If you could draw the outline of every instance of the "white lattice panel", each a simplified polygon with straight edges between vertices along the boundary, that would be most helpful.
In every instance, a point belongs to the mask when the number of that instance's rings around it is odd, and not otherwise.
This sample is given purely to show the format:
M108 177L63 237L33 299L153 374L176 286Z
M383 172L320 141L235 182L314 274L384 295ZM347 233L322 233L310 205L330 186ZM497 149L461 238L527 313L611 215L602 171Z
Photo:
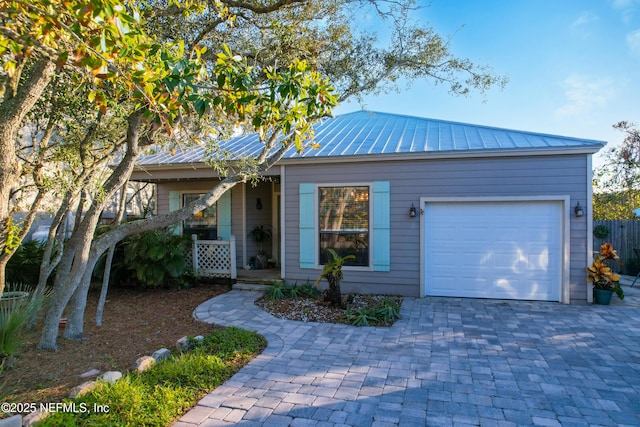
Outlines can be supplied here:
M208 240L194 240L193 249L193 253L195 257L193 261L194 268L197 274L204 277L228 277L233 279L236 277L235 254L235 240L232 235L232 239L228 241Z
M193 247L189 247L185 252L185 265L188 265L192 266L193 264Z

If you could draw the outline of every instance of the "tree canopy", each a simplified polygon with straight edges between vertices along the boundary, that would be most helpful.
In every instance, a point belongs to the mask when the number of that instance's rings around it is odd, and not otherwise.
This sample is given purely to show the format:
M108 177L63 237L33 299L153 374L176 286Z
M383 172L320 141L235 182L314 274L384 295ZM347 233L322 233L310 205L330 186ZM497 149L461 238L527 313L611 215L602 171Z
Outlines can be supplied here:
M70 315L64 338L80 339L90 274L98 256L127 235L170 225L208 207L233 185L253 179L274 164L288 148L303 150L313 146L313 121L329 114L339 100L392 89L399 79L428 79L434 83L448 85L452 93L463 95L506 83L504 78L451 53L449 43L427 26L409 19L417 4L412 0L152 0L145 2L122 0L42 0L36 3L10 0L1 0L0 53L3 69L0 79L0 291L5 284L4 265L24 236L45 195L56 192L59 205L56 224L77 204L81 212L71 239L47 265L49 273L56 266L54 293L46 313L41 347L55 348L58 319L68 304ZM94 240L93 236L101 211L128 180L138 155L147 148L172 150L175 145L199 143L214 151L217 139L237 125L259 133L265 146L261 154L231 169L215 164L224 179L201 198L172 213L118 226ZM388 43L379 43L375 35L361 32L354 23L354 17L364 12L379 16L388 25L391 36ZM16 209L16 190L26 182L33 192L20 192L30 203L24 224L15 224L12 214ZM26 139L19 132L29 124L35 137ZM60 233L55 225L50 233L50 240ZM104 169L106 163L115 161L113 169Z
M608 151L604 163L596 171L594 178L594 195L593 199L594 219L602 220L635 219L634 209L640 208L640 130L636 124L625 121L621 121L613 126L624 134L624 138L621 143Z

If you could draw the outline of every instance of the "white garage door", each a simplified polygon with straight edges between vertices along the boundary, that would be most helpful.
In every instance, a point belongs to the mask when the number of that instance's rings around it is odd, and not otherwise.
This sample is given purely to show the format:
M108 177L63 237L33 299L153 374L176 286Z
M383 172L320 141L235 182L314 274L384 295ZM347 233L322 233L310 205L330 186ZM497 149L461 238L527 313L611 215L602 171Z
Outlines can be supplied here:
M425 294L429 296L458 296L462 297L560 301L562 262L562 203L551 201L511 202L427 202L425 206L425 261Z

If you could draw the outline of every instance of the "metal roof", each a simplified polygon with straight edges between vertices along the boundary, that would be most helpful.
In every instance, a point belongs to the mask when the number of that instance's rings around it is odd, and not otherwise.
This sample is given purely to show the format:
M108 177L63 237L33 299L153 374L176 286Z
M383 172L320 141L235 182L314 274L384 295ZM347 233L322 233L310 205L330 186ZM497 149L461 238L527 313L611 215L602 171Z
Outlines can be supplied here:
M578 151L592 154L607 144L602 141L584 139L513 130L401 115L367 111L363 110L326 119L315 125L315 140L321 148L298 153L292 148L283 156L283 161L298 159L347 159L355 156L359 158L374 156L421 155L425 157L440 155L493 155L512 153L533 154L548 151ZM137 165L152 165L196 163L203 161L206 151L201 147L191 147L176 151L173 155L165 153L142 156ZM220 148L239 156L258 154L262 148L258 135L254 133L229 139L220 143Z

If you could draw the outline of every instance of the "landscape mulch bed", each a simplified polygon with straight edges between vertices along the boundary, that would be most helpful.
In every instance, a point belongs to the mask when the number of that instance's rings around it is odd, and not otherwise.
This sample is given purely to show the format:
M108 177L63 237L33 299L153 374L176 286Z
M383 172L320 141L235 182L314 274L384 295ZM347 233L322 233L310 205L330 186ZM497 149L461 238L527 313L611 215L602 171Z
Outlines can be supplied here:
M228 285L203 284L189 289L169 290L164 289L143 291L123 288L111 288L103 315L103 324L100 328L95 325L95 316L99 292L94 290L89 294L85 318L85 339L81 341L70 341L62 339L61 334L58 340L59 348L55 351L37 349L40 330L29 331L23 346L18 355L0 376L0 394L2 401L25 403L56 402L68 397L72 388L95 377L81 378L82 374L91 370L106 371L126 371L134 369L137 358L149 355L161 348L173 349L177 340L184 336L205 335L217 326L194 320L192 314L196 307L207 300L230 290ZM319 298L271 300L259 299L255 304L278 318L309 322L348 323L344 308L333 307ZM354 309L370 305L378 296L357 295L344 297L344 302ZM402 297L394 297L400 305Z
M259 298L254 304L278 318L307 322L352 324L346 315L348 306L353 312L359 309L376 305L380 300L389 298L395 301L399 307L402 303L403 298L398 296L349 294L347 295L342 295L342 307L336 307L325 301L321 294L316 297L302 298L293 298L273 299ZM380 326L391 326L390 325L378 325Z
M36 348L39 338L39 330L29 331L24 344L11 366L0 375L0 390L2 401L24 403L55 402L67 397L72 388L86 381L80 375L93 369L103 372L115 370L124 371L134 369L137 358L148 355L163 347L173 349L177 340L184 336L204 335L216 327L196 320L192 317L193 309L207 300L230 290L230 286L222 285L203 284L189 289L171 290L147 290L143 291L119 288L110 289L103 315L103 324L100 328L95 325L95 315L99 292L94 290L89 294L85 320L85 339L81 341L70 341L58 338L58 351L42 350Z

